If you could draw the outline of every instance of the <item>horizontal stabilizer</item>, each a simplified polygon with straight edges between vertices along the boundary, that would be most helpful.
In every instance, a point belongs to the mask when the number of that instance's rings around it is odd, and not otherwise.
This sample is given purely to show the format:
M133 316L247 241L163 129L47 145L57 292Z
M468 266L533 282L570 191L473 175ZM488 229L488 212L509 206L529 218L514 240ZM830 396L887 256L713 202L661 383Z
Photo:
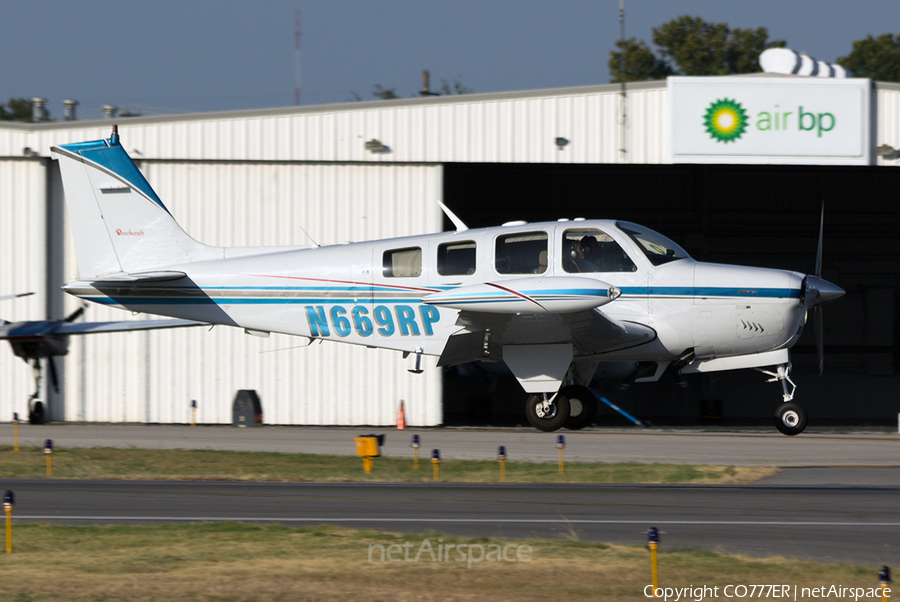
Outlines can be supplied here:
M132 274L123 273L110 275L91 280L91 283L137 283L160 282L176 280L183 278L187 275L183 272L177 271L160 271L156 272L147 272Z
M189 320L177 319L147 319L141 320L103 322L67 323L54 330L53 334L73 335L118 332L175 328L198 326L207 326L207 323Z

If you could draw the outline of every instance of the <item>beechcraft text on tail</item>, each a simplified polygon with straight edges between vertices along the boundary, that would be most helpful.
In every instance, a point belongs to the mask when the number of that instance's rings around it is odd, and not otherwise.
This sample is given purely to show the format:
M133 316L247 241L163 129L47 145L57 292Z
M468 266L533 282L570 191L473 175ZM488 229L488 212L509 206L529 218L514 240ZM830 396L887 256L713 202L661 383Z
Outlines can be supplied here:
M439 356L439 366L478 361L504 361L528 394L525 411L530 423L540 429L581 428L592 422L597 401L587 388L600 362L636 362L641 368L639 381L657 381L665 370L689 373L756 368L783 385L776 423L784 434L797 434L807 426L805 410L795 403L789 349L798 341L809 310L845 292L821 278L821 244L815 274L696 262L672 240L638 224L612 220L582 220L545 223L516 222L495 228L471 229L445 208L457 231L332 246L226 248L203 245L184 232L123 149L116 131L109 139L53 147L53 157L59 160L76 248L80 280L67 284L64 290L85 300L130 310L243 328L252 333L280 333L395 350L408 354Z

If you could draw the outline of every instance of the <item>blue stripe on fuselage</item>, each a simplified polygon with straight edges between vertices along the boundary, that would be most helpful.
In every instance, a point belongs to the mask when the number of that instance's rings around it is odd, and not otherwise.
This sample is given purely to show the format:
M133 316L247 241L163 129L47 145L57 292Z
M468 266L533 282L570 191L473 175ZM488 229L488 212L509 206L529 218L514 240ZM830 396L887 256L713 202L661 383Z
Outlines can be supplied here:
M623 295L656 297L725 298L800 298L800 289L778 288L701 287L619 287Z

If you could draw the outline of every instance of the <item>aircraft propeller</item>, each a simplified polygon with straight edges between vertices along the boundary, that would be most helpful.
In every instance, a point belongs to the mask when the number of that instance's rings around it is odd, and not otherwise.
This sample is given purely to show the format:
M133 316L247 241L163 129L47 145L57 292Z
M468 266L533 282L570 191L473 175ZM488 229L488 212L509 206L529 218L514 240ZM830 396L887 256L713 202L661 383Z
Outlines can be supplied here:
M844 295L845 291L839 287L821 278L823 249L824 213L824 201L821 210L819 235L814 275L807 275L804 279L801 295L805 305L807 314L812 307L813 311L813 324L817 350L818 366L820 377L824 370L824 322L822 310L820 305Z
M82 303L77 309L64 319L65 322L70 323L75 321L82 316L86 308L86 304Z

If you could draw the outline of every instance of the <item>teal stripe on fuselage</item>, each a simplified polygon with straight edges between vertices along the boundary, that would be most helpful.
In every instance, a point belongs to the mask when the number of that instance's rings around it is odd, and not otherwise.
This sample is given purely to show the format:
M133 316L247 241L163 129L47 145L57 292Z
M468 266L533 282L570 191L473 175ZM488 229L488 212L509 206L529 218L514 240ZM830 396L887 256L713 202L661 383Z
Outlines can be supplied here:
M725 287L619 287L624 295L634 296L706 298L710 297L739 298L800 298L800 289L776 288L761 288L757 289L751 288Z

